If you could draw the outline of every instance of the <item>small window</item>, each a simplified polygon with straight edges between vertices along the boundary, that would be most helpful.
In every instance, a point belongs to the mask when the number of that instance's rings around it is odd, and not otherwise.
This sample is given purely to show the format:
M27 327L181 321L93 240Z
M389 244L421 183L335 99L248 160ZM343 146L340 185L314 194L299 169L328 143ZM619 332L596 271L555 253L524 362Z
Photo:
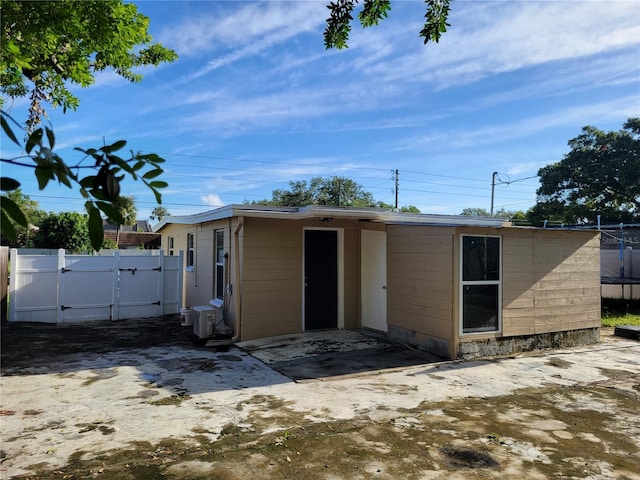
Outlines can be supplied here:
M224 295L224 263L225 259L224 244L224 230L217 230L215 233L216 244L215 245L216 253L215 258L216 284L215 286L216 298L223 299Z
M462 239L461 284L461 301L462 333L477 333L495 331L500 330L501 292L501 237L494 237L464 235Z
M168 254L169 256L173 256L174 254L174 237L168 237Z
M187 258L186 267L194 267L195 263L195 235L190 232L187 236Z

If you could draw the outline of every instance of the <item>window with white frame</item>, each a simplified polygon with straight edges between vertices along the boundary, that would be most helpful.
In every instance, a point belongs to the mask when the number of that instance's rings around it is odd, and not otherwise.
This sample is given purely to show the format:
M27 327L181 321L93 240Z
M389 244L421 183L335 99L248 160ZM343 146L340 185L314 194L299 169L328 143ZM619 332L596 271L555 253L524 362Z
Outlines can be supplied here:
M501 297L501 237L493 236L485 236L463 235L461 239L461 327L462 333L477 333L498 331L500 327Z
M186 267L194 267L195 263L195 236L192 232L187 235L187 256Z
M168 237L168 243L167 248L169 257L174 255L174 237Z
M224 295L224 263L225 259L224 244L224 230L217 230L215 233L215 248L216 252L215 259L216 263L215 267L216 275L216 282L215 286L216 298L223 299Z

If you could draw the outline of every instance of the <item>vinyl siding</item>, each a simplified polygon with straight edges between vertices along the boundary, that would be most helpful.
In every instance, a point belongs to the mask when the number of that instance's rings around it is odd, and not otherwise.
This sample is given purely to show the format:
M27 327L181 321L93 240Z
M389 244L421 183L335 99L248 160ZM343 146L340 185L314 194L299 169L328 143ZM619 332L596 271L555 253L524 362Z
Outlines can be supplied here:
M454 278L453 265L453 251L454 229L446 227L402 226L387 226L388 292L388 324L399 328L448 341L453 340L453 294L452 287Z
M538 230L514 230L503 231L503 336L525 335L596 327L600 327L600 287L599 236L593 232Z

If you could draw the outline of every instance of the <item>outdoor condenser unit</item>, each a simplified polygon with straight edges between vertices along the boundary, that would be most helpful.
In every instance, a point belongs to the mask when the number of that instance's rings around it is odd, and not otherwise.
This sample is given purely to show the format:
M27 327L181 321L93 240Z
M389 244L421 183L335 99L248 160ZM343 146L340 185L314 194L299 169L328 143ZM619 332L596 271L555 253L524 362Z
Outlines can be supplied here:
M216 313L215 309L209 306L196 306L192 309L196 312L193 321L193 331L196 336L201 338L213 337L216 319Z

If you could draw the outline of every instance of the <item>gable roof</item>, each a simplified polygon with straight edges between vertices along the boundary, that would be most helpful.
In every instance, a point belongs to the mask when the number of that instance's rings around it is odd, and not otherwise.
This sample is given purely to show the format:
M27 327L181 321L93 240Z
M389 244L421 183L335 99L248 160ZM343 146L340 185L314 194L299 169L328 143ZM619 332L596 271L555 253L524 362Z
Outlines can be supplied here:
M412 224L454 226L475 226L498 227L511 226L511 223L503 218L446 215L402 213L397 211L378 208L363 208L324 206L284 207L256 205L234 204L192 215L166 217L152 228L154 232L159 232L168 224L196 225L202 223L234 217L276 218L296 220L314 218L345 218L365 220L388 224Z

